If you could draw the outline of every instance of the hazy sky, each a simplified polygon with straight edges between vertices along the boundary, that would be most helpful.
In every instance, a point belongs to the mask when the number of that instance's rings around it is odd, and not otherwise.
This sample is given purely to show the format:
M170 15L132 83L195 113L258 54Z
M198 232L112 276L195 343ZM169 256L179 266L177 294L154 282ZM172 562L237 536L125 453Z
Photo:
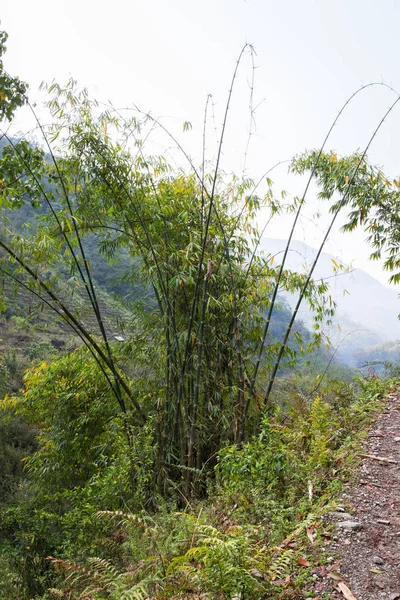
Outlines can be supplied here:
M207 94L213 93L216 125L219 129L236 59L245 43L251 43L256 50L255 66L254 106L262 101L255 115L256 128L253 133L246 163L246 173L256 178L278 161L290 158L297 153L320 145L332 121L345 101L360 85L375 81L388 83L400 91L400 2L393 0L285 0L116 0L112 2L85 0L1 0L1 27L9 33L8 50L5 60L6 69L30 83L33 98L41 81L65 81L71 75L101 98L120 106L137 105L165 119L165 124L177 132L193 157L200 157L203 114ZM359 95L336 128L328 145L341 153L362 149L385 111L396 95L381 87L371 89ZM248 53L241 66L229 120L222 167L239 173L244 165L244 155L249 129L249 100L252 69ZM400 174L400 111L399 107L386 122L369 153L370 160L380 165L392 176ZM361 234L344 236L335 231L326 250L376 275L383 283L387 279L378 266L367 261L368 251ZM301 182L287 178L286 167L280 167L272 177L277 187L288 188L294 194L302 194ZM311 244L318 243L318 231L304 218L296 238ZM211 158L215 149L215 131L210 123L207 149ZM266 233L272 237L282 237L286 232L282 222ZM182 134L183 120L192 121L194 128L190 134ZM310 207L314 210L317 206L310 196Z

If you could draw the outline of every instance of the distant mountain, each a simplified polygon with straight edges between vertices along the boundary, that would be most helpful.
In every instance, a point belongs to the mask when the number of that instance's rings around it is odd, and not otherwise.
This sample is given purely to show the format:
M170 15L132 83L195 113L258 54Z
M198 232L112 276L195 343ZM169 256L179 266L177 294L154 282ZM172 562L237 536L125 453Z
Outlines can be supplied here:
M400 322L398 318L400 311L400 301L398 292L385 286L363 270L357 269L347 272L339 271L335 276L334 269L336 264L344 263L340 258L326 253L322 253L313 275L314 279L325 279L330 285L331 293L338 306L333 325L327 332L335 346L340 344L340 353L342 360L357 366L360 349L369 348L384 342L400 340ZM308 272L316 255L317 250L302 242L292 241L286 264L288 268L303 272ZM281 259L286 244L285 240L263 238L259 247L264 255L272 254L275 258L275 265ZM301 318L308 324L312 317L304 306L301 311ZM297 298L288 294L287 300L292 306Z

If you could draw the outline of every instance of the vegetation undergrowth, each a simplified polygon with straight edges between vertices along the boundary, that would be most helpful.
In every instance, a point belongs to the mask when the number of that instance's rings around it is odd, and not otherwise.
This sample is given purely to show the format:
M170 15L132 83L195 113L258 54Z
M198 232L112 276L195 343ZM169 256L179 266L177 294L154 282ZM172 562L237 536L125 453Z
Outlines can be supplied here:
M299 393L294 386L284 400L276 398L270 416L261 423L259 432L240 448L230 444L218 452L215 481L209 480L207 498L183 504L172 498L167 501L158 496L150 510L144 506L139 495L129 498L129 462L122 456L123 438L121 426L106 414L103 421L94 403L92 415L86 415L83 424L75 418L71 426L71 438L68 442L67 421L63 419L63 444L57 429L58 410L70 412L64 403L46 402L46 384L40 381L41 396L35 400L35 382L28 385L24 400L14 401L14 410L25 416L33 409L38 419L51 418L52 428L42 430L39 440L40 449L28 457L27 468L35 485L30 494L15 507L8 507L2 518L2 535L8 527L13 533L14 585L36 574L36 585L40 572L44 587L54 586L35 598L95 599L118 598L306 598L308 585L312 583L311 567L325 561L320 547L328 535L320 518L339 498L344 483L348 483L358 462L360 443L371 421L384 404L383 395L393 387L394 381L368 376L349 383L328 380L316 395ZM143 467L135 476L144 486L152 474ZM69 480L69 471L77 477L79 464L85 484ZM9 583L6 577L0 588L0 597L5 599ZM41 365L33 377L45 377L46 367ZM75 455L78 465L61 466ZM144 439L136 452L146 453ZM4 563L4 573L11 572L11 563ZM69 402L80 401L74 393ZM101 390L95 388L96 397L101 398ZM87 428L87 436L78 427ZM54 378L54 368L48 371Z

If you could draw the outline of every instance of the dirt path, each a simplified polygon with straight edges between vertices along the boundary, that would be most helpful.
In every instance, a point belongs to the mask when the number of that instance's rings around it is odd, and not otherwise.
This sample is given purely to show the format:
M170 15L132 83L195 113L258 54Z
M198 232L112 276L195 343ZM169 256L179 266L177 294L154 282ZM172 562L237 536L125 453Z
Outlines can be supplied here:
M372 427L364 450L365 454L387 459L383 462L372 458L364 458L361 465L358 481L343 497L343 506L334 515L336 533L329 546L329 551L340 556L340 575L357 600L393 600L400 599L400 393L390 395L385 411ZM336 591L332 586L331 599L352 598Z

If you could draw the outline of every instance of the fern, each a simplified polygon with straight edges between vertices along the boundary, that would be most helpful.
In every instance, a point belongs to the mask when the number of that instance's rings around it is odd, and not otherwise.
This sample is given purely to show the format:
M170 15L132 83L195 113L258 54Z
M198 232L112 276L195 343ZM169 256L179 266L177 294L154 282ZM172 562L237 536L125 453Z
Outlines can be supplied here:
M131 513L125 513L121 511L114 511L104 510L102 511L97 511L96 515L99 520L103 520L103 517L108 517L111 519L119 519L118 525L124 525L126 526L133 523L135 524L144 525L144 519L135 514Z
M69 583L68 596L64 596L65 592L54 588L50 590L53 595L63 598L67 597L72 600L101 600L105 599L116 600L144 600L149 597L147 590L150 582L147 578L139 582L133 582L134 573L131 571L121 572L109 561L102 558L94 557L87 560L90 567L84 567L81 565L59 559L49 558L53 564L62 569L68 574L64 581Z
M261 590L263 586L258 577L253 574L259 575L260 561L254 557L255 550L248 534L244 529L237 527L234 532L222 533L210 525L198 525L197 536L202 545L191 547L184 555L176 557L171 561L167 570L167 578L173 575L185 575L199 591L205 591L212 594L212 598L221 594L231 597L235 595L248 595Z
M149 597L146 591L146 582L142 581L131 588L125 591L119 596L114 598L121 600L143 600Z
M285 574L289 572L292 564L294 562L295 552L292 548L285 548L277 547L275 556L270 565L267 571L268 578L272 581L282 578Z

